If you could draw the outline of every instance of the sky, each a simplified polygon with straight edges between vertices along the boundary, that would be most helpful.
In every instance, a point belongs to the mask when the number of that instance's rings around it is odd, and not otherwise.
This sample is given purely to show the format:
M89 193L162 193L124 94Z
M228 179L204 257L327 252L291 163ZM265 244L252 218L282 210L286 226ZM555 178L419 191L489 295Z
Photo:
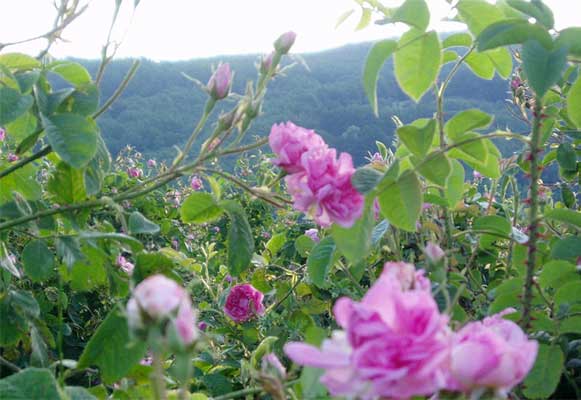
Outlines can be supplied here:
M116 57L144 57L154 60L181 60L222 55L257 53L266 53L271 50L273 41L283 32L293 29L298 35L293 52L313 52L341 46L350 43L375 40L398 35L405 31L406 27L400 24L378 26L374 25L359 31L355 31L360 13L359 7L354 0L141 0L137 9L133 13L133 0L123 0L117 27L113 33L113 39L122 42ZM63 37L68 41L60 43L51 49L51 54L56 57L99 58L101 48L106 38L115 0L80 0L82 4L89 3L89 9L68 27ZM0 43L11 42L35 36L50 30L55 13L52 0L0 0ZM554 10L557 30L570 26L581 26L581 0L544 0ZM449 15L450 7L445 0L427 0L432 13L431 28L441 31L459 30L459 24L439 21ZM43 47L43 40L16 47L7 47L3 51L21 51L34 54ZM347 21L337 28L336 24L339 16L352 9L356 10ZM382 0L383 5L394 6L401 4L402 0Z

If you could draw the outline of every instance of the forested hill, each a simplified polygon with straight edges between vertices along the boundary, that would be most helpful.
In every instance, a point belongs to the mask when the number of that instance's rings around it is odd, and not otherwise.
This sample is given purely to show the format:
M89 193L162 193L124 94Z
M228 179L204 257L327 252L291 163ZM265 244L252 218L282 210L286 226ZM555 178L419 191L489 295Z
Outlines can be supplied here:
M371 43L346 46L332 50L303 55L309 69L297 64L285 76L278 77L269 88L262 115L253 125L250 133L254 135L267 135L273 123L288 120L317 131L334 147L352 153L357 163L361 163L368 151L374 149L376 139L390 145L393 139L394 125L390 117L397 116L406 124L417 118L431 116L433 112L433 96L429 93L418 105L410 100L398 89L390 62L383 70L378 86L380 117L376 118L372 112L362 88L362 70ZM104 136L114 154L127 144L133 145L148 156L167 158L175 156L172 145L183 144L199 117L207 95L185 78L183 72L205 83L209 77L212 65L220 61L229 62L235 72L234 90L241 94L248 79L255 78L258 55L245 55L193 60L181 62L155 62L143 60L138 72L124 94L99 121ZM509 127L518 132L525 128L515 120L506 109L508 83L497 77L491 81L478 78L468 68L462 68L447 91L446 113L451 114L463 109L476 107L495 115L495 128ZM103 84L103 97L108 98L131 65L132 60L118 60L109 65ZM95 61L82 61L93 73L99 64ZM514 150L500 144L506 154Z

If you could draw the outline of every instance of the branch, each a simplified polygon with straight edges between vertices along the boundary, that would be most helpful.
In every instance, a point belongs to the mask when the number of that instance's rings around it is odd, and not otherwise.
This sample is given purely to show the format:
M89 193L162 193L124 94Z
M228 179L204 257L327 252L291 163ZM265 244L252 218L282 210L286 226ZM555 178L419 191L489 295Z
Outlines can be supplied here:
M21 160L4 170L0 171L0 179L1 179L17 170L34 161L52 152L52 148L49 144L48 146L46 146L36 153L35 153L28 157Z
M113 94L102 106L99 110L92 115L92 119L96 119L108 109L121 95L125 90L127 86L134 76L140 64L140 60L135 60L121 83L117 88Z

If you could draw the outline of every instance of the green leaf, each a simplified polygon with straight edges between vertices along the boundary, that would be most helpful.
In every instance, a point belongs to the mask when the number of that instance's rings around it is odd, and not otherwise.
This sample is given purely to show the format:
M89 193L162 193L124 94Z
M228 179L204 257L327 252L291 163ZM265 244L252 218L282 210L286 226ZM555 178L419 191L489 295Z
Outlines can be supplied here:
M232 201L223 201L220 204L226 211L230 219L230 225L228 231L227 241L228 257L228 264L230 272L232 276L238 276L247 269L249 268L254 250L254 240L251 228L248 222L244 209L239 205Z
M351 179L352 185L358 192L362 194L366 194L373 190L381 180L383 178L383 174L373 168L367 167L357 168Z
M579 76L576 81L570 89L567 96L567 113L570 120L574 123L576 127L581 128L581 76Z
M520 19L510 19L497 22L489 26L480 33L477 38L477 47L478 51L483 51L510 45L521 44L529 40L536 40L549 50L552 46L552 39L549 33L542 27L538 25L529 23L528 21Z
M454 51L450 50L445 50L443 53L442 61L442 65L444 65L450 62L456 62L459 58L458 54Z
M40 309L39 305L32 292L20 290L14 290L10 292L10 296L14 307L20 310L21 314L27 317L27 319L35 319L39 318L40 314Z
M527 398L534 399L548 399L556 389L561 377L564 361L564 356L560 347L556 345L552 346L544 344L540 344L534 366L527 377L524 382L524 393Z
M11 274L17 278L22 277L20 272L14 263L10 253L9 253L7 248L4 242L0 242L0 267Z
M485 232L489 232L491 234L485 233L480 238L480 246L485 249L491 248L492 244L496 241L509 238L511 231L511 225L508 220L499 216L491 215L477 218L473 224L473 230Z
M79 86L91 83L92 79L88 71L80 64L75 62L65 61L57 61L48 67L51 71L61 76L62 78L76 86Z
M36 179L36 169L31 163L2 178L2 181L0 187L0 204L6 203L12 201L12 192L18 192L27 200L37 200L40 198L42 191L40 185Z
M418 29L424 32L428 26L430 18L429 10L425 0L407 0L399 7L398 7L394 14L390 19L390 22L401 22Z
M32 280L36 282L40 282L49 278L50 278L54 271L54 254L49 249L45 241L43 240L31 240L24 248L22 252L22 262L26 275Z
M436 121L433 119L429 119L422 128L412 125L403 126L397 129L397 134L400 139L407 149L415 155L422 157L426 155L432 144L435 133Z
M11 88L3 86L0 89L0 126L4 126L13 121L26 112L32 105L34 101L31 95L23 95Z
M468 47L472 45L472 38L470 34L461 32L462 33L455 33L450 35L443 40L442 45L444 49L452 47Z
M296 250L301 257L307 257L308 255L315 245L315 242L309 237L305 235L302 235L295 239L294 246Z
M462 159L466 161L471 161L483 165L487 162L489 155L488 148L484 142L484 138L477 140L476 139L482 136L473 132L465 132L467 133L457 135L453 142L455 144L466 142L449 151L449 156Z
M99 399L95 396L85 388L80 386L66 386L65 391L68 396L70 400L96 400Z
M566 209L552 209L544 214L544 218L547 219L569 224L578 228L581 229L581 213L577 211Z
M574 172L577 171L577 158L576 151L570 143L561 143L557 150L557 160L561 168L566 171L570 171Z
M137 253L143 249L143 244L138 240L132 237L125 234L119 233L110 232L88 231L83 231L78 236L79 239L94 242L92 241L99 240L112 240L127 245L131 248L133 252Z
M483 53L488 57L495 68L499 76L506 79L511 75L513 67L513 58L510 52L507 48L496 48L498 49L490 50Z
M556 40L555 45L557 47L566 47L571 55L581 58L581 27L570 27L560 31L559 35Z
M159 226L146 218L138 211L131 212L128 222L128 228L130 234L157 234L160 230Z
M311 367L303 367L300 378L302 398L307 399L327 400L331 398L327 394L327 390L320 381L321 376L325 373L325 370Z
M350 262L354 264L368 256L371 246L371 237L374 226L373 205L373 199L367 199L364 211L362 217L356 221L352 227L348 228L344 228L336 224L331 227L331 234L339 250ZM357 241L352 239L357 237Z
M578 276L575 265L566 261L560 260L553 260L545 264L540 272L538 280L540 285L544 290L550 287L554 289L558 289L565 284L577 280Z
M29 400L33 399L54 400L61 400L56 380L55 379L49 369L27 368L17 373L0 380L0 398L8 400Z
M480 129L484 129L490 126L494 117L478 109L468 109L470 110L465 110L458 113L445 123L444 130L447 137L456 142L461 135L469 131Z
M426 33L417 29L411 29L402 36L398 44L398 49L395 54L394 68L397 82L402 90L415 101L418 102L434 83L438 75L441 65L441 46L436 32L432 31Z
M221 216L223 212L223 210L218 204L211 194L202 192L194 192L184 201L180 209L180 214L183 222L203 223L215 220Z
M576 196L573 192L572 190L565 186L561 187L561 198L563 202L564 205L569 208L574 208L576 201ZM560 173L562 177L565 173L569 173L568 171L560 170ZM576 172L573 173L576 174Z
M507 2L510 6L523 13L535 19L539 23L543 25L548 29L552 29L554 26L554 19L552 11L541 1L533 0L535 1L515 0L507 0Z
M31 346L30 365L37 367L47 367L49 362L48 361L47 345L44 341L42 336L38 329L35 325L32 325L30 330Z
M97 143L98 127L94 121L83 116L74 114L62 114L49 117L42 116L42 120L46 131L47 138L49 143L62 160L74 168L81 168L87 165L95 155L97 151Z
M108 384L112 384L125 376L132 368L138 364L145 354L147 346L145 342L136 342L132 341L129 335L129 329L126 317L118 305L109 313L88 342L79 360L78 368L83 369L91 366L95 366L99 367L103 381Z
M85 185L85 176L82 170L74 169L64 162L60 162L52 176L49 179L47 186L48 191L54 196L54 200L61 204L71 204L80 202L87 197Z
M529 85L533 88L536 94L541 97L555 84L560 80L567 63L567 48L561 48L551 51L546 50L538 41L532 40L525 43L522 48L522 53L523 67L527 77Z
M570 307L581 304L581 280L577 278L575 281L569 282L560 287L555 294L554 299L555 305L557 309L562 306L566 306Z
M335 241L330 237L326 237L319 242L311 251L307 260L307 272L312 282L316 285L320 287L324 286L328 274L331 267L336 249Z
M484 0L462 0L457 4L457 9L461 18L467 25L469 30L474 36L478 36L486 27L504 18L504 15L500 9Z
M551 250L550 259L558 259L567 260L572 262L576 262L577 257L581 257L581 237L571 235L557 241L553 246Z
M416 168L417 170L423 177L439 186L445 187L448 178L452 170L450 162L446 155L438 152L437 154L432 153L425 158L429 161L423 162L419 157L413 156L411 158L412 163Z
M88 164L84 172L84 176L86 192L90 196L98 194L101 190L103 181L106 173L110 171L111 161L111 156L101 135L98 135L97 142L97 151L95 156Z
M0 64L4 65L10 69L21 70L26 70L36 68L40 68L41 64L38 60L32 57L25 54L19 53L8 53L0 55Z
M392 40L382 40L382 41L375 43L368 54L363 74L363 79L364 89L375 115L378 116L377 87L377 82L379 77L379 73L386 60L387 60L397 47L397 43Z
M355 11L356 10L352 9L341 14L336 23L335 28L336 29L346 21Z
M372 14L372 10L367 8L363 8L362 10L362 14L360 18L359 22L355 30L358 31L363 29L368 26L371 21Z
M416 174L410 171L406 171L402 175L396 182L390 185L380 193L378 197L380 205L381 213L388 219L389 223L401 229L408 231L416 231L416 222L421 212L421 208L423 200L423 196L420 182Z
M477 52L471 52L465 59L466 64L474 74L481 78L489 80L493 79L495 71L495 67L491 60L486 54Z

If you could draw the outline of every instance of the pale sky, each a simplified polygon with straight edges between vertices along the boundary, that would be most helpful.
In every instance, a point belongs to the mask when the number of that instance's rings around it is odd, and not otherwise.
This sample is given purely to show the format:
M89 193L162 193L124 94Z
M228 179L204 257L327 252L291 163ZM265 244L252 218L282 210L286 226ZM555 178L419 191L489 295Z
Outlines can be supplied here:
M359 32L354 32L360 13L358 6L354 0L142 0L131 21L133 0L124 0L118 26L112 37L117 40L124 38L117 57L144 57L156 60L180 60L230 54L265 53L271 50L273 41L281 33L293 29L298 35L293 52L310 52L337 47L345 44L379 39L401 34L406 28L402 25L371 26ZM115 0L81 0L82 4L89 3L89 9L65 31L64 37L70 43L60 43L52 48L52 54L57 57L71 56L85 58L98 58L106 36ZM53 0L0 0L0 43L12 42L41 34L50 29L54 15ZM555 12L556 28L561 29L570 26L581 26L581 0L544 0ZM432 12L431 27L438 30L458 30L459 24L438 22L447 15L450 7L445 0L427 0ZM7 47L3 52L20 50L34 54L43 46L43 41L19 47ZM340 28L335 28L338 16L351 9L356 9L355 13ZM390 6L399 5L402 0L383 0L383 4Z

